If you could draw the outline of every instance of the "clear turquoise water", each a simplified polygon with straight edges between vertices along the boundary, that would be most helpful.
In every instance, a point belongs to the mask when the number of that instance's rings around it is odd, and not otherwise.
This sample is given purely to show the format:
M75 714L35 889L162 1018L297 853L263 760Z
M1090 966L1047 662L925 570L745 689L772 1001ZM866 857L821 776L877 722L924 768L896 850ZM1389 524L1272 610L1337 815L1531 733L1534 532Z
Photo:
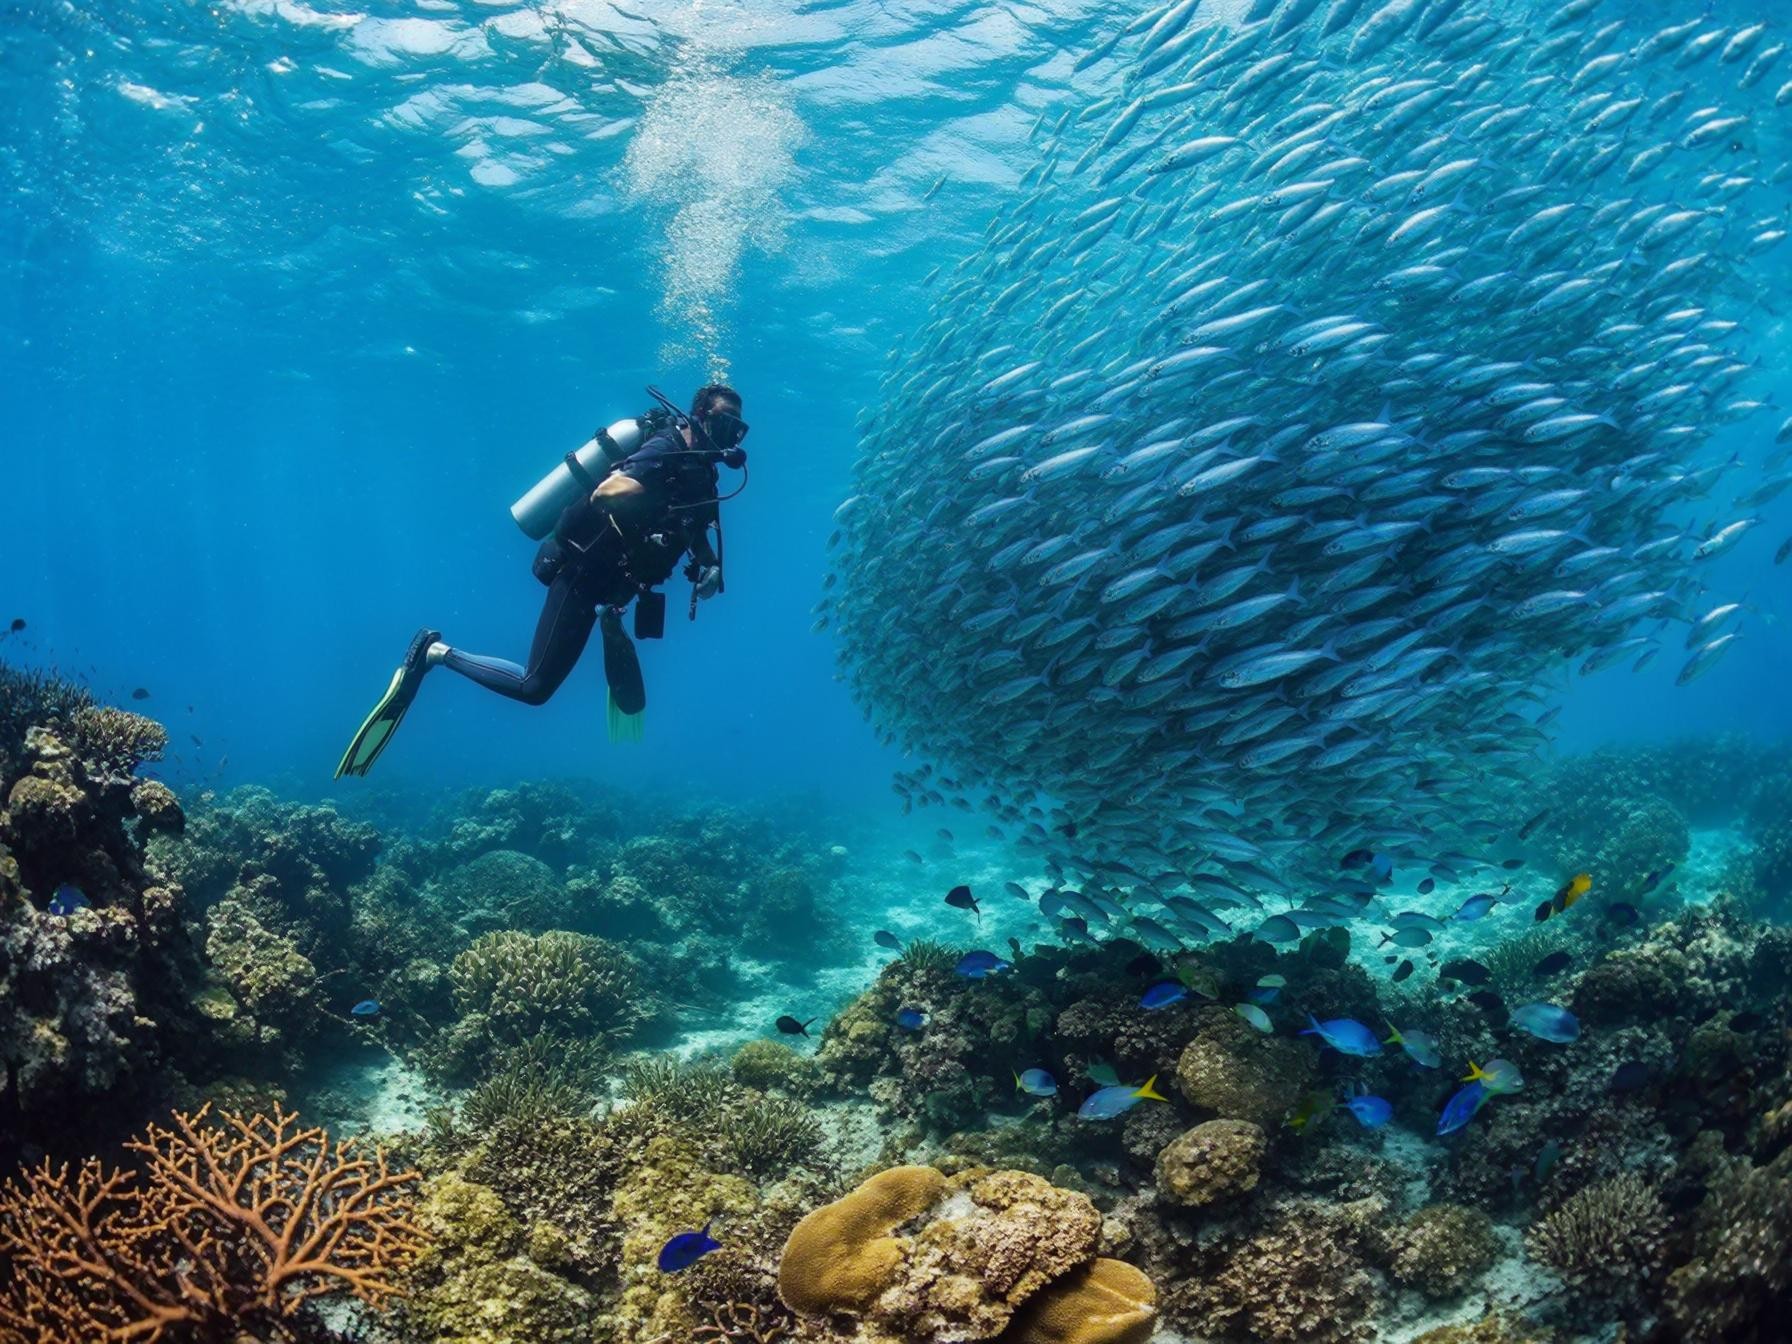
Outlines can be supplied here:
M235 2L211 7L31 3L7 13L0 90L0 411L7 501L7 606L31 624L9 652L74 670L115 695L142 685L185 745L171 775L315 791L413 628L427 620L468 648L521 657L540 594L506 505L594 426L640 409L649 380L679 395L720 369L744 390L753 451L751 486L726 508L730 589L688 626L676 592L669 638L645 653L653 701L646 744L622 750L604 742L598 669L585 667L539 712L434 682L374 782L395 788L573 773L744 792L827 789L835 797L880 798L890 766L836 681L829 639L809 633L833 505L846 493L857 417L880 414L875 387L891 345L925 316L925 273L968 252L1038 153L1035 125L1100 97L1123 72L1112 61L1073 75L1072 60L1131 11L1099 5L667 4L299 4ZM1700 576L1757 609L1727 661L1692 687L1672 688L1677 661L1563 681L1567 745L1732 727L1785 730L1792 631L1782 620L1786 574L1768 563L1792 512L1782 497L1755 538ZM1784 333L1770 292L1763 296L1760 358L1772 362Z

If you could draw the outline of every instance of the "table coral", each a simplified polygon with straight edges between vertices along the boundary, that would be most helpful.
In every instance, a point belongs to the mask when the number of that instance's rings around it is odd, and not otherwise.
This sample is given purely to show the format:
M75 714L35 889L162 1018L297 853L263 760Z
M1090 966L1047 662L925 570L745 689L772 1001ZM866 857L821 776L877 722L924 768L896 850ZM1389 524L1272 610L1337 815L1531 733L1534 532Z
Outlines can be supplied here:
M1183 1206L1198 1207L1249 1192L1257 1185L1261 1163L1269 1145L1263 1128L1248 1121L1217 1119L1190 1128L1159 1152L1156 1164L1157 1187L1169 1198Z

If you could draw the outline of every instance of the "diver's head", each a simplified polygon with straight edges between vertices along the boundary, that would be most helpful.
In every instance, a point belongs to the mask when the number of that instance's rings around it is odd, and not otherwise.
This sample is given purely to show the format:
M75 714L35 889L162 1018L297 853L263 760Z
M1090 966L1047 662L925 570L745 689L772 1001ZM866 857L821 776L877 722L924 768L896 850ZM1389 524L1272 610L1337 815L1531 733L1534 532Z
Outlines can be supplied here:
M742 399L736 390L726 384L710 384L699 389L692 399L691 416L714 449L726 453L736 449L747 432L748 426L741 417Z

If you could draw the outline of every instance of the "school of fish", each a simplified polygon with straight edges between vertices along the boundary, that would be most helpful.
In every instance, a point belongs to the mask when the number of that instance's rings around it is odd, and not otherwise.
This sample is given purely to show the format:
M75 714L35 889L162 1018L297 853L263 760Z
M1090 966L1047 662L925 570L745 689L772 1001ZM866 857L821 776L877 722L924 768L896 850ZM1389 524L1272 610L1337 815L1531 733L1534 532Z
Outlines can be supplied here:
M1763 271L1785 245L1792 68L1784 30L1706 20L1691 6L1664 26L1598 0L1495 6L1470 0L1278 0L1231 26L1199 21L1196 0L1173 0L1077 61L1121 64L1115 91L1036 130L1040 153L971 256L939 275L931 318L896 353L876 410L863 417L853 493L839 508L819 626L833 628L844 673L883 735L918 760L895 780L907 802L986 810L1005 836L1045 856L1053 876L1225 872L1245 886L1276 886L1284 869L1361 844L1474 849L1461 821L1546 740L1556 670L1684 658L1683 683L1709 669L1736 640L1740 606L1705 592L1704 566L1753 530L1760 505L1791 483L1792 426L1758 428L1768 392L1751 346Z

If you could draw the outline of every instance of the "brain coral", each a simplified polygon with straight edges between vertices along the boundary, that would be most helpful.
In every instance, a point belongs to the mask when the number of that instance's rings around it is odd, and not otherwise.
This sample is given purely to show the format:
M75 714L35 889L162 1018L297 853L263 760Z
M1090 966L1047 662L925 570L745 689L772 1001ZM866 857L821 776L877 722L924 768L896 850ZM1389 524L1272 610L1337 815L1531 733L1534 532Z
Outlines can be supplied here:
M972 1172L949 1180L930 1168L904 1167L881 1173L835 1203L809 1213L790 1234L780 1268L779 1287L785 1302L804 1316L858 1316L856 1339L864 1344L944 1344L975 1340L1128 1344L1150 1334L1155 1294L1148 1280L1130 1267L1096 1259L1102 1216L1086 1198L1022 1171ZM911 1235L893 1235L897 1229L926 1215L928 1219Z
M1226 1008L1212 1007L1200 1013L1196 1037L1185 1047L1177 1067L1177 1083L1184 1096L1195 1106L1215 1112L1221 1117L1245 1120L1266 1128L1276 1125L1310 1085L1314 1058L1309 1046L1293 1040L1262 1035Z
M1217 1119L1190 1128L1158 1153L1156 1168L1158 1186L1164 1194L1179 1204L1197 1207L1252 1190L1257 1184L1260 1164L1268 1145L1264 1129L1248 1121Z

